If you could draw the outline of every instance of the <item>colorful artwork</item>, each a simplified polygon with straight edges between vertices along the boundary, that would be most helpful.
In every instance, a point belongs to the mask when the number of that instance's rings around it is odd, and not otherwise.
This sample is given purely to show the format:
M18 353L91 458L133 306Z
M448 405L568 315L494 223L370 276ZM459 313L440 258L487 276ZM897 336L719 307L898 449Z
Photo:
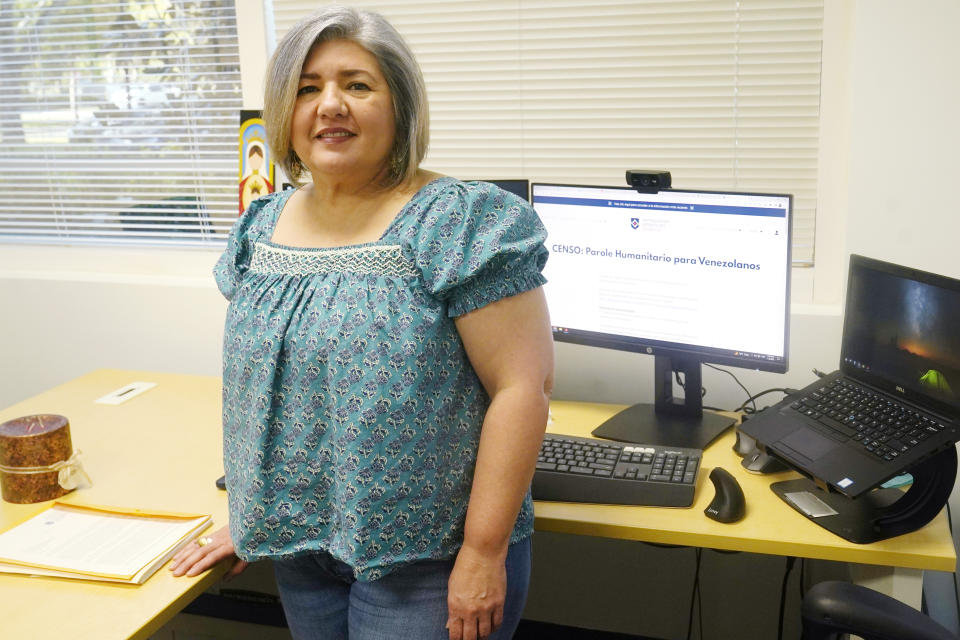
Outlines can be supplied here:
M241 123L239 137L239 213L243 213L252 200L274 191L275 185L274 165L265 141L266 137L264 122L259 111L241 111Z

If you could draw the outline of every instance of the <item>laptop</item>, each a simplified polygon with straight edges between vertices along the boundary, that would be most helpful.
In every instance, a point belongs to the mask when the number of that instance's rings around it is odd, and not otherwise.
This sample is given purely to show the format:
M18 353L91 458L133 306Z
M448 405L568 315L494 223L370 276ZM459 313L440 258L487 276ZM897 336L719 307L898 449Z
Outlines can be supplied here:
M758 414L738 427L743 433L756 439L761 449L786 462L821 486L854 499L951 446L960 438L960 280L958 280L853 254L850 261L839 369Z

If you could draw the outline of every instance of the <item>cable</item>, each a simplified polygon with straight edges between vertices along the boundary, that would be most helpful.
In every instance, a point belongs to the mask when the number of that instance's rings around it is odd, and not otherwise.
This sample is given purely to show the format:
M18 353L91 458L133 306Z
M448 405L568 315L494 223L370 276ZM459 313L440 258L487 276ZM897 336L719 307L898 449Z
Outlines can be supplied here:
M958 580L955 573L952 580L954 588L956 610L960 617L960 591L958 591ZM947 510L948 526L951 534L951 538L953 538L952 516L949 501L949 499L945 505Z
M803 602L806 591L806 558L800 558L800 566L799 589L798 587L799 597L801 621L801 629L802 627L802 612Z
M739 380L736 375L729 371L704 362L704 366L708 367L715 370L725 373L731 376L734 380L744 391L748 397L748 402L750 401L751 395L749 391ZM756 411L756 407L755 402L753 406L754 412Z
M683 380L681 379L679 371L674 370L674 376L676 383L684 392L686 395L686 388L685 379ZM701 398L706 395L706 389L701 386Z
M760 397L769 393L778 392L783 393L786 395L791 395L797 391L795 389L785 388L771 388L754 395L749 398L734 411L736 412L743 411L749 413L756 413L756 407L755 400ZM749 402L753 403L753 407L752 411L747 411L746 404Z
M733 373L728 370L718 367L708 363L701 363L705 366L724 373L731 376L734 380L744 391L748 397L739 407L733 410L733 412L742 412L748 414L753 414L758 412L755 400L760 397L769 393L780 392L786 395L791 395L798 392L798 389L786 388L773 388L765 390L751 396L749 391ZM813 369L814 373L821 378L827 375L817 369ZM719 407L705 406L703 408L711 410L722 411ZM678 373L674 371L678 383L681 387L685 386L681 382ZM705 387L701 387L701 398L707 394ZM753 406L747 407L748 402Z
M777 639L782 640L783 638L783 632L786 590L789 576L797 557L789 556L786 559L786 565L781 590L780 609L779 613L778 632Z
M806 558L801 558L799 588L800 594L801 603L805 594L805 582L806 578L805 574L806 562Z
M696 560L693 587L691 593L688 626L686 637L687 640L691 640L694 612L694 607L697 600L697 595L699 592L699 580L701 561L701 555L702 549L696 546L695 551L695 556ZM702 640L702 604L700 610L700 614L701 635L700 640Z
M657 548L670 549L684 549L689 548L689 545L670 544L666 543L660 543L645 541L637 541L644 545L645 545Z
M676 383L684 392L686 395L686 389L685 380L681 379L679 371L674 370L674 375ZM701 391L700 395L702 399L706 394L706 388L701 386ZM705 408L712 409L711 407L707 407Z
M778 392L790 395L798 392L798 389L786 388L773 388L765 390L753 395L748 390L733 373L728 370L703 362L703 366L725 373L731 376L744 391L748 397L740 406L733 410L733 412L743 412L749 414L753 414L758 412L755 400L760 397L769 393ZM826 375L814 368L814 373L821 377ZM705 407L704 408L715 410L722 410L715 407ZM705 396L706 392L705 387L702 391L701 396ZM753 406L747 407L748 402Z
M747 403L753 403L755 407L755 400L767 394L775 392L783 393L786 395L792 395L799 391L792 388L771 388L758 393L745 400L740 406L732 410L732 412L743 412L749 415L759 413L752 407L746 407ZM704 405L702 408L717 411L729 411L718 407Z
M748 395L748 400L743 403L752 401L752 397L749 391L739 380L736 375L729 371L715 366L707 363L702 363L707 367L727 374L731 376L734 380L744 391ZM756 405L754 401L753 406L753 412L756 412Z
M704 640L703 625L703 612L702 605L703 599L701 591L701 583L698 576L697 585L697 595L698 621L699 631L698 640Z

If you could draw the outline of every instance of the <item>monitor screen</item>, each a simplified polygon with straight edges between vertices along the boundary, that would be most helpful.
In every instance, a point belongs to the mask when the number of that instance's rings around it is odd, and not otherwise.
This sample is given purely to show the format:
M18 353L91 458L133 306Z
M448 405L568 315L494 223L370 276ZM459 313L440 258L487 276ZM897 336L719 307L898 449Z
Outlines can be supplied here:
M671 359L671 370L694 371L697 393L686 392L685 410L693 414L701 413L699 373L702 362L779 372L787 370L791 257L791 195L669 190L644 195L629 187L614 187L532 184L532 202L548 233L547 246L551 253L544 272L547 282L545 288L555 340L643 353ZM661 401L661 389L656 390L655 400Z
M960 316L960 282L950 278L853 254L850 264L840 367L844 373L885 391L893 393L927 409L949 415L960 414L960 335L955 324Z

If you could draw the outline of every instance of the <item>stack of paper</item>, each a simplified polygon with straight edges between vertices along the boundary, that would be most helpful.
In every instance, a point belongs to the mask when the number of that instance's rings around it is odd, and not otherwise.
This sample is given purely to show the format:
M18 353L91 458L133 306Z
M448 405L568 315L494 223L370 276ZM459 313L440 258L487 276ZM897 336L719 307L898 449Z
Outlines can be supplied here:
M26 521L0 534L0 572L141 584L169 560L177 551L197 537L211 523L210 515L154 513L105 507L85 506L56 502L51 507Z

